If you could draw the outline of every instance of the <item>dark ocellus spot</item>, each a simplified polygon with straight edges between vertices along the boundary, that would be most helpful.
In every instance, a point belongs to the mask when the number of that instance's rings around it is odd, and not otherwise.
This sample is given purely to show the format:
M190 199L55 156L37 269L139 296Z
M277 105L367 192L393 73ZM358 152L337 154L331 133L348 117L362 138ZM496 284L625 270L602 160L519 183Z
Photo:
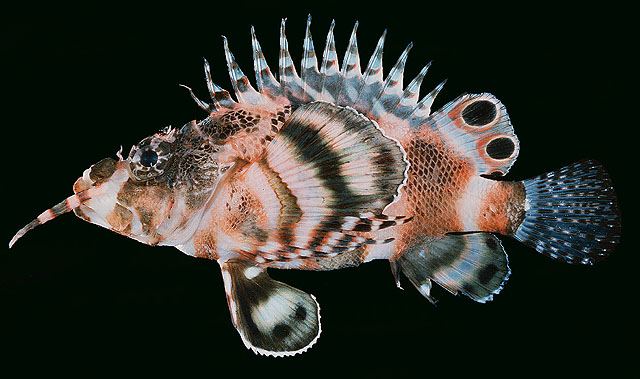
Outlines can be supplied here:
M297 320L301 321L305 320L307 315L307 311L302 305L298 305L297 309L296 310L294 318Z
M279 339L283 339L290 335L292 330L290 326L283 323L278 323L280 324L275 325L272 331L273 334L275 338Z
M489 142L486 147L486 151L489 156L494 159L505 159L511 156L515 149L515 145L512 139L507 137L501 137L493 140Z
M492 102L485 100L479 100L481 101L476 101L468 105L462 112L462 117L465 122L469 125L474 126L483 126L488 124L493 121L496 117L497 113L496 106Z
M95 182L99 182L106 179L110 178L114 172L116 168L116 161L111 158L105 158L95 164L91 166L91 169L89 175L90 179Z
M485 244L489 249L494 250L497 248L497 243L494 237L490 236L487 236L485 239Z
M495 264L491 263L481 269L478 273L478 280L479 280L481 284L486 285L489 283L498 271L498 267Z

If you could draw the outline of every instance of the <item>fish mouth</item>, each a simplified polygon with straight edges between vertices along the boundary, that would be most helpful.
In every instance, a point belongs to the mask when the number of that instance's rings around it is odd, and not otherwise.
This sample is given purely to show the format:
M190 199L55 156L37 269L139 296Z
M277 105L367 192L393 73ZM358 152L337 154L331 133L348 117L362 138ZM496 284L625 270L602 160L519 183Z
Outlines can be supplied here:
M74 194L52 207L47 209L18 231L9 242L9 249L28 232L41 225L56 218L61 215L72 211L87 221L112 229L112 227L104 215L108 215L117 206L116 198L121 184L129 178L128 166L127 162L121 159L117 161L110 158L106 158L93 165L83 173L82 177L78 178L73 186Z

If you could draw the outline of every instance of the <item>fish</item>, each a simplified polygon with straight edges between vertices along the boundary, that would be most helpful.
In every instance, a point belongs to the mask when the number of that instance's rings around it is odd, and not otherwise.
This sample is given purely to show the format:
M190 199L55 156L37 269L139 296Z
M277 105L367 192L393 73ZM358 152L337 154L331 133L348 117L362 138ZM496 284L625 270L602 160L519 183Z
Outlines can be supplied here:
M316 54L308 16L299 71L290 55L285 31L286 19L281 20L277 79L267 63L254 28L250 27L255 81L251 82L237 63L224 36L223 48L234 95L214 82L210 64L204 59L205 80L210 99L202 100L186 85L187 93L207 115L199 121L193 120L178 128L165 127L136 143L125 157L120 149L114 158L105 158L87 168L73 185L73 195L46 210L17 232L8 244L10 248L30 230L69 212L88 222L151 246L172 246L189 256L216 261L220 267L231 321L245 346L256 354L275 357L291 356L305 352L317 342L322 330L319 301L313 295L271 278L267 269L336 270L376 260L388 260L396 286L400 287L403 275L429 303L437 302L431 293L434 283L451 293L485 304L503 289L512 272L499 236L514 238L546 257L570 264L593 265L610 255L621 241L620 211L611 179L602 164L587 159L524 181L504 179L518 157L520 144L503 103L490 93L464 94L432 112L432 107L445 81L420 97L421 85L432 63L427 63L407 85L403 84L410 43L385 76L382 62L386 33L382 34L366 66L361 65L356 22L340 65L331 22L321 60Z

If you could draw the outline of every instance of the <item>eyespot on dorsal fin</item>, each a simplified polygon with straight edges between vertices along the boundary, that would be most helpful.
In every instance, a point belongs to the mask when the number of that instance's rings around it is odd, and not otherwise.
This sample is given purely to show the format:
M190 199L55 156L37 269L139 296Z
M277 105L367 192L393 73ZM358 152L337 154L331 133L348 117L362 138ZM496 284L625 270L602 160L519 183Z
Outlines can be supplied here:
M505 107L502 103L491 94L476 94L464 95L446 105L427 119L426 124L439 132L453 151L462 156L469 158L474 162L479 175L501 176L506 174L517 158L519 150L519 141L515 134Z

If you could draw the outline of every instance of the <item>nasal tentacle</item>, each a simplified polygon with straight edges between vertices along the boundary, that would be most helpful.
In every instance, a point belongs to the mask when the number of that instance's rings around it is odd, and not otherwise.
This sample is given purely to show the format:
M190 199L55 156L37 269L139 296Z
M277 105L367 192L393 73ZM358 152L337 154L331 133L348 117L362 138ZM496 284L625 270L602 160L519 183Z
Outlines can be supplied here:
M100 186L96 186L77 193L66 198L66 199L43 212L16 233L9 243L9 249L16 243L15 242L31 230L63 214L71 211L92 198L100 194L101 190Z

